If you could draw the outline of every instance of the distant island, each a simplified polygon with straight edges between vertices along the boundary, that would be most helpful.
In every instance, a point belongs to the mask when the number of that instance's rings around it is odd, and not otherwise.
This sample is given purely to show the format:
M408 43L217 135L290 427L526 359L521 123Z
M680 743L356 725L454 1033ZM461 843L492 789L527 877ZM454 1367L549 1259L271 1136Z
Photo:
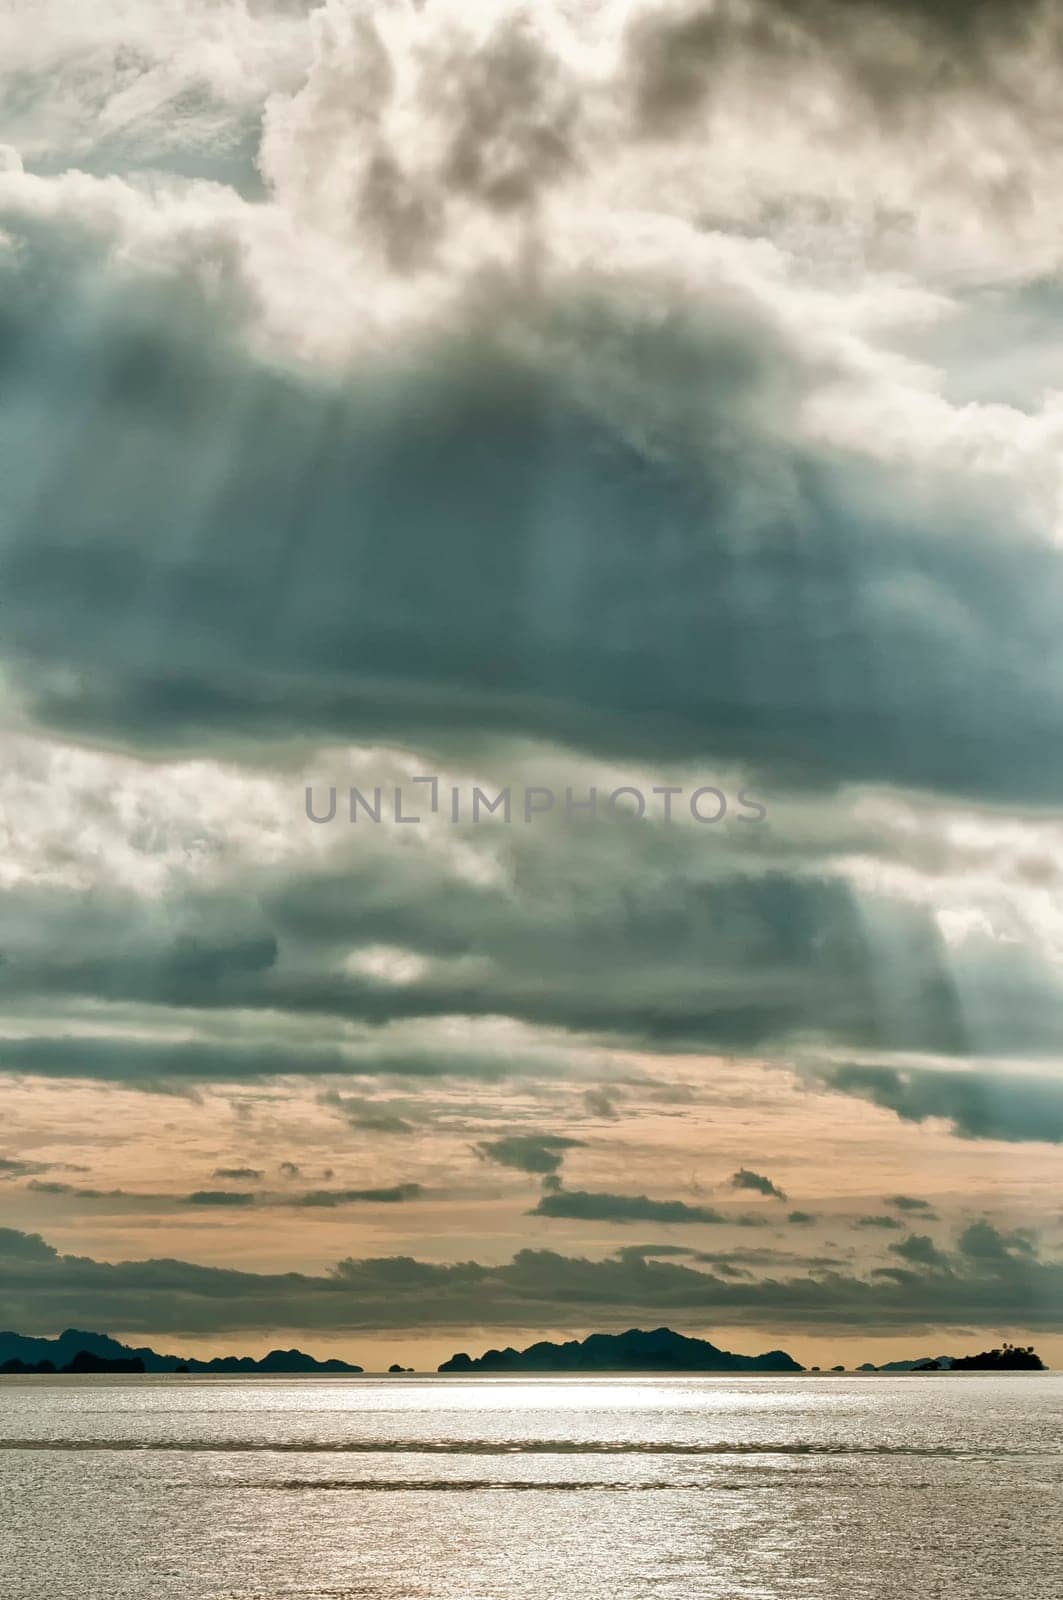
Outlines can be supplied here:
M799 1373L804 1370L789 1354L778 1350L751 1357L727 1352L704 1340L687 1337L662 1327L650 1332L634 1329L618 1335L595 1333L583 1339L559 1344L541 1341L519 1351L511 1347L489 1350L477 1359L460 1352L438 1367L440 1373L508 1372L624 1372Z
M299 1350L273 1350L260 1359L248 1356L199 1359L158 1353L147 1347L129 1347L103 1334L68 1328L55 1339L39 1338L0 1331L0 1374L94 1372L199 1373L235 1374L362 1373L362 1367L333 1358L321 1362Z
M857 1372L891 1373L949 1371L1045 1371L1047 1368L1032 1346L1016 1346L1006 1342L1003 1346L968 1356L954 1356L946 1355L891 1362L877 1367L871 1363L864 1363Z
M917 1372L940 1371L999 1371L1046 1370L1045 1365L1032 1346L1020 1347L1005 1343L1003 1346L965 1357L939 1358L918 1364L910 1370Z
M138 1357L129 1358L100 1356L83 1349L78 1351L67 1364L57 1366L51 1359L45 1358L37 1362L28 1362L18 1357L10 1357L0 1364L0 1375L22 1375L123 1373L142 1374L147 1370L143 1359Z

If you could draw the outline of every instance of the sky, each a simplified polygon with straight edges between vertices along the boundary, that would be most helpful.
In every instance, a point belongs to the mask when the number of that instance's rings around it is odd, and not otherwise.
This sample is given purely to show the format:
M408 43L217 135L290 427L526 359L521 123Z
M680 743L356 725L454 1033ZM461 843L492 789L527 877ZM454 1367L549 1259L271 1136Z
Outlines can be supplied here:
M431 1366L454 1351L662 1323L748 1352L783 1346L809 1365L961 1352L1016 1337L1063 1363L1063 814L1063 110L1063 18L1054 3L925 4L920 0L419 0L113 0L94 16L74 0L0 0L0 1323L36 1335L78 1325L197 1355L293 1344L362 1363Z

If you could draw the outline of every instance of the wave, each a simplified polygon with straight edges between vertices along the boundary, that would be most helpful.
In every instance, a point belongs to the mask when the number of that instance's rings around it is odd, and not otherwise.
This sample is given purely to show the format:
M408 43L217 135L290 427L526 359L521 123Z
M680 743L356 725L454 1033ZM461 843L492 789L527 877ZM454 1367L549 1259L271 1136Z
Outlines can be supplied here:
M239 1454L505 1456L520 1455L717 1457L722 1456L767 1456L858 1457L971 1459L1052 1456L1063 1453L1036 1449L977 1446L862 1445L842 1442L716 1441L712 1442L528 1440L510 1441L477 1440L459 1441L420 1440L268 1441L238 1439L214 1440L40 1439L0 1439L0 1451L107 1452L153 1452Z
M749 1484L711 1484L692 1482L672 1482L665 1480L616 1481L612 1480L563 1480L451 1479L340 1479L230 1482L221 1487L228 1489L251 1489L276 1492L331 1491L406 1492L472 1492L476 1491L551 1492L588 1492L701 1491L725 1489L746 1490Z

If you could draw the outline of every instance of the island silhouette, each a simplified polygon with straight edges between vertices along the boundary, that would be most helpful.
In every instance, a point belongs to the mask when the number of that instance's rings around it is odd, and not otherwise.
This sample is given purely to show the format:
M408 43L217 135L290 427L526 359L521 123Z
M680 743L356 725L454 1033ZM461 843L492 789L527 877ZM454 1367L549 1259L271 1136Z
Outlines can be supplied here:
M942 1357L917 1364L911 1369L915 1372L943 1371L983 1371L1046 1370L1045 1365L1032 1346L1014 1346L1006 1342L1003 1346L965 1357Z
M441 1364L438 1370L445 1373L494 1372L621 1372L644 1371L799 1373L805 1369L786 1352L777 1349L758 1356L742 1356L720 1349L708 1341L685 1336L663 1327L647 1332L635 1328L616 1335L593 1333L584 1339L557 1344L542 1340L520 1351L513 1348L491 1349L475 1360L462 1351Z
M619 1334L593 1333L584 1338L560 1343L540 1341L523 1348L489 1349L477 1358L461 1351L439 1365L438 1372L449 1375L488 1373L577 1373L800 1374L807 1370L785 1351L776 1349L757 1355L743 1355L724 1350L707 1341L662 1327L649 1331L631 1329ZM262 1357L228 1356L203 1359L159 1353L149 1347L131 1347L105 1334L69 1328L53 1339L0 1331L0 1375L126 1373L253 1375L316 1374L359 1375L364 1368L337 1358L319 1360L297 1349L275 1349ZM977 1371L1044 1371L1046 1366L1032 1347L1005 1343L1001 1346L969 1356L942 1356L887 1363L879 1367L866 1363L855 1372L890 1374ZM392 1375L412 1371L396 1362L388 1369Z
M364 1368L336 1358L319 1360L297 1349L271 1351L265 1357L231 1356L202 1359L158 1353L148 1347L129 1347L104 1334L68 1328L53 1340L0 1331L0 1374L67 1372L123 1372L249 1374L282 1374L315 1373L360 1374Z

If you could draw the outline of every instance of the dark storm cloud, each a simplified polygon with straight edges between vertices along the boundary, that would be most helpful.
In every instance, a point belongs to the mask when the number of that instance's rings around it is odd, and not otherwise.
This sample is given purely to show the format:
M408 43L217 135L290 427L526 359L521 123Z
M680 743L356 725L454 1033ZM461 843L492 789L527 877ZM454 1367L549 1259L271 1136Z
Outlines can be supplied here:
M828 1268L790 1274L783 1259L772 1276L737 1278L672 1260L626 1254L599 1261L568 1257L546 1250L522 1250L508 1263L492 1266L468 1261L445 1265L402 1257L342 1261L327 1275L254 1273L165 1259L108 1263L58 1254L39 1237L0 1229L0 1258L7 1323L25 1333L51 1334L71 1325L125 1333L193 1335L258 1330L265 1336L280 1328L330 1332L486 1327L590 1329L629 1326L645 1317L690 1326L813 1327L891 1332L945 1326L1063 1330L1063 1265L1017 1249L1007 1235L973 1241L983 1247L949 1253L945 1262L906 1259L865 1279ZM917 1244L908 1256L925 1254Z
M872 940L865 908L843 881L773 872L722 875L686 833L651 837L605 822L575 838L560 832L544 843L517 835L505 841L523 888L517 900L504 886L471 884L427 853L410 862L382 844L368 845L358 863L326 873L284 870L245 876L240 888L171 898L165 919L136 896L19 890L0 895L0 997L70 995L159 1005L329 1013L375 1023L452 1013L513 1016L577 1030L614 1030L657 1041L750 1045L810 1030L854 1043L958 1052L971 1046L955 987L965 972L950 962L933 921L922 908L876 901ZM346 1064L324 1045L291 1050L238 1042L159 1045L147 1040L23 1039L4 1040L0 1062L6 1069L57 1075L159 1077L342 1071ZM456 981L434 973L397 985L337 970L341 953L372 943L396 944L432 959L477 954L490 958ZM1011 994L996 984L1002 1030L1023 1007L1011 1044L1024 1029L1029 1049L1063 1042L1063 1005L1036 967ZM428 1077L458 1070L445 1051L392 1053L384 1070ZM878 966L884 960L906 962L912 981L905 1010L883 1004ZM507 1060L468 1056L464 1075L500 1076L517 1069L512 1051ZM653 872L631 877L631 855L643 853ZM1044 1001L1037 1023L1030 1019L1033 999Z
M372 1025L498 1015L640 1047L740 1051L820 1041L853 1050L912 1051L958 1057L1003 1051L1051 1057L1063 1050L1063 994L1046 958L1031 949L1012 950L991 961L980 945L947 950L932 913L924 907L861 894L839 879L774 870L726 872L689 833L605 823L579 832L509 833L492 845L520 886L518 897L502 881L471 882L440 854L400 851L380 834L368 834L358 859L326 872L281 868L242 873L239 887L172 895L165 909L130 894L21 889L0 893L0 999L47 1008L59 998L337 1018ZM430 1080L453 1076L494 1081L523 1074L554 1076L571 1072L580 1054L401 1043L380 1031L353 1048L234 1035L217 1040L62 1034L0 1040L0 1072L155 1084L253 1080L280 1075L360 1074ZM992 1119L1044 1139L1063 1126L1063 1105L1050 1078L1010 1077L994 1097L990 1078L842 1065L808 1071L823 1086L889 1104L903 1115L929 1114L934 1095L952 1104L957 1133L992 1135ZM411 950L424 959L424 971L400 985L343 968L350 951L378 943ZM371 1114L373 1106L360 1098L340 1113ZM462 835L471 850L487 848L481 836ZM904 986L904 1005L895 1004L890 984ZM972 1022L967 993L980 1002ZM379 1131L407 1131L392 1120Z
M764 1221L762 1217L728 1215L712 1207L675 1200L661 1201L642 1195L560 1189L542 1196L531 1215L622 1224L649 1222L663 1224L694 1224L760 1226Z
M785 1200L787 1195L769 1178L749 1169L741 1168L730 1178L730 1187L734 1189L753 1191L768 1197Z
M1056 805L1063 788L1063 678L1056 672L1063 550L1030 534L1024 511L992 477L871 459L810 443L805 401L833 376L772 311L707 287L698 310L635 291L521 292L519 334L554 344L559 360L524 363L506 338L456 336L343 381L286 376L237 347L255 313L239 268L218 260L222 304L214 316L175 278L107 286L102 268L113 242L11 213L0 300L0 675L34 726L150 755L177 751L268 763L279 742L374 740L463 753L515 735L623 759L748 765L757 784L813 790L829 805L841 784L889 784L1015 806ZM248 873L236 890L152 900L31 888L0 896L0 1003L35 1004L37 1028L66 1001L225 1012L368 1024L502 1016L610 1044L667 1051L874 1053L1060 1058L1063 1002L1054 962L997 941L946 948L932 911L815 875L796 841L785 871L692 872L690 850L615 829L612 842L498 847L504 887L463 878L443 862L398 861L371 843L354 869ZM954 92L1003 93L996 63L1032 25L1034 6L754 0L750 6L660 6L633 31L623 110L653 137L710 108L720 73L744 51L769 69L829 59L844 77L839 119L916 132ZM341 1050L315 1030L313 1043L152 1039L147 1026L110 1039L54 1025L54 1036L0 1042L0 1071L157 1087L321 1074L501 1080L544 1061L442 1048ZM517 23L438 91L454 98L438 145L441 188L499 222L578 166L578 105ZM1063 1141L1063 1094L1050 1079L857 1067L823 1069L820 1083L915 1121L941 1116L960 1137ZM443 222L380 149L359 201L396 276L430 258ZM567 362L601 353L646 390L622 429L581 400ZM553 1185L538 1209L547 1216L681 1203L563 1190L557 1147L529 1167ZM355 975L343 959L376 942L423 956L424 973L401 985ZM408 1135L417 1116L352 1100L337 1109L357 1132ZM586 1112L615 1116L615 1096L589 1089ZM332 1188L292 1204L344 1204ZM557 886L591 862L568 902Z
M903 1120L920 1123L932 1118L947 1119L954 1133L963 1138L1017 1142L1063 1143L1063 1077L999 1071L908 1069L854 1064L816 1069L817 1080L837 1092L853 1095L896 1113Z
M876 906L876 944L852 889L838 881L773 873L707 874L703 842L678 833L652 838L607 823L574 837L561 831L545 843L508 835L503 846L522 887L516 900L505 886L470 884L436 862L365 858L351 870L281 881L260 900L264 919L261 934L308 952L364 942L396 944L430 958L482 955L481 978L464 973L458 986L432 975L397 986L307 972L287 978L279 971L233 978L228 990L249 1005L256 985L269 988L277 1005L360 1014L371 1020L447 1012L501 1014L576 1030L611 1030L660 1042L747 1045L794 1030L922 1042L925 1048L953 1051L967 1038L939 934L924 910L891 904ZM903 1016L882 1005L876 966L887 948L915 969L911 1002ZM649 872L631 872L644 855Z
M123 1082L149 1088L170 1079L231 1082L259 1080L271 1076L340 1074L434 1079L452 1076L493 1081L532 1070L546 1074L546 1064L511 1056L477 1058L469 1052L380 1050L356 1057L324 1046L259 1046L253 1043L200 1044L192 1041L156 1043L145 1040L82 1038L65 1035L57 1037L0 1041L0 1071L38 1076Z
M349 392L321 391L249 365L211 326L183 326L194 310L128 291L58 318L56 304L83 292L27 249L27 271L10 275L0 349L8 400L0 422L9 467L0 490L6 675L38 721L92 739L156 749L236 750L272 738L456 738L505 730L614 754L746 761L775 779L883 781L998 799L1053 800L1063 786L1063 694L1043 672L1063 600L1063 554L1024 536L1006 499L915 471L908 486L872 462L816 461L771 420L802 393L801 359L762 315L731 304L660 322L652 338L606 304L556 308L558 336L603 327L640 369L696 386L698 463L642 455L574 405L556 380L475 351L439 350L430 363ZM200 466L223 438L226 448L209 495ZM44 431L26 451L19 431L32 416Z
M583 1146L586 1142L572 1137L546 1134L525 1134L508 1136L480 1143L475 1147L482 1158L496 1164L532 1174L555 1175L559 1172L568 1151Z

